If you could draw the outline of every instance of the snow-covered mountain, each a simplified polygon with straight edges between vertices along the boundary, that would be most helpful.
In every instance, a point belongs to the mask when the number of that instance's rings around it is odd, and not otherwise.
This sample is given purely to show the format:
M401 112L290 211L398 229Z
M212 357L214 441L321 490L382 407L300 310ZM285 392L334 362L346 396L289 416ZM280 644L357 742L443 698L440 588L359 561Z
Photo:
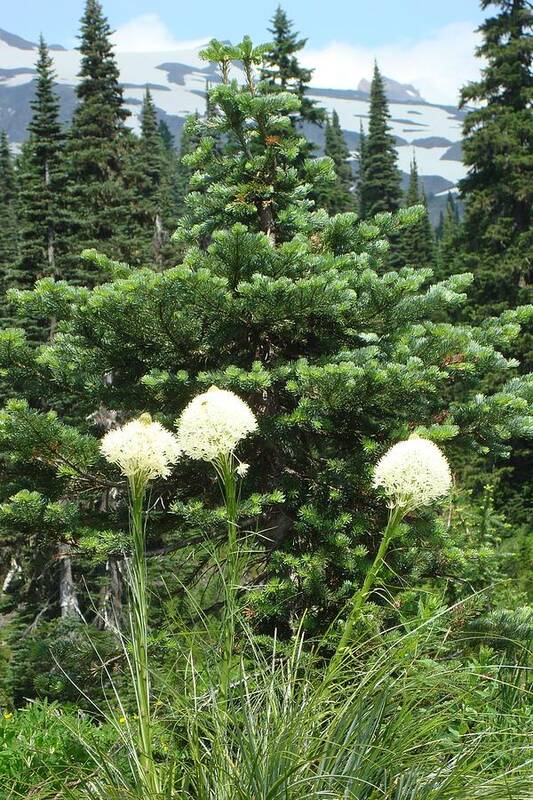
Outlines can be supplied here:
M461 160L460 136L463 113L454 107L435 104L423 99L415 87L386 78L386 86L401 170L407 175L414 154L434 215L443 204L447 193L465 173ZM144 53L118 52L117 57L127 106L132 115L129 124L136 129L139 124L138 118L145 86L149 86L159 113L178 140L186 115L204 109L206 83L219 80L213 66L201 61L197 49ZM36 53L37 45L0 29L0 129L5 129L13 145L17 146L23 141L30 116L30 102L33 97ZM309 94L329 111L337 111L350 148L356 149L361 124L366 131L369 111L369 81L362 77L357 88L352 91L312 87ZM69 119L76 102L74 89L79 68L79 52L52 45L59 93L62 101L62 116L65 121ZM320 145L324 133L317 128L305 132Z

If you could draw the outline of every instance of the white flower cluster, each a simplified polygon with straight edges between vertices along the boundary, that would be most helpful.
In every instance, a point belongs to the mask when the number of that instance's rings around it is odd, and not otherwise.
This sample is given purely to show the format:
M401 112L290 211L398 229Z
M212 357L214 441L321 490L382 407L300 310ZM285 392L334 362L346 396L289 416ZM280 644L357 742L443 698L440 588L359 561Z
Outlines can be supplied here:
M208 391L194 398L185 409L177 421L179 446L185 454L194 459L210 462L233 452L239 441L257 428L257 422L253 413L247 404L232 392L212 386Z
M414 436L409 439L396 444L379 460L374 471L373 485L384 489L391 505L400 505L410 510L427 505L449 493L451 486L451 473L447 459L438 447L431 441Z
M171 467L178 459L181 454L181 449L178 442L177 437L157 422L152 421L150 414L142 414L139 418L127 423L123 426L109 431L103 438L101 444L101 452L108 461L118 466L123 474L129 479L138 478L148 481L159 477L166 478L170 473Z

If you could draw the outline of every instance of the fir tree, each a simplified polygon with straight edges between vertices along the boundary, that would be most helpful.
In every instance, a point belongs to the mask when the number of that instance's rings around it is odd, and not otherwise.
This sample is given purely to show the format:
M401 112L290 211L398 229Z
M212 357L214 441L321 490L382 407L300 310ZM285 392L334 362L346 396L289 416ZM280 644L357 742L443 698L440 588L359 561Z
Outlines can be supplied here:
M291 636L302 617L310 632L328 629L364 578L383 529L387 509L372 487L371 472L376 460L390 444L414 431L440 442L455 461L458 452L506 452L507 438L528 427L531 381L524 377L507 381L514 365L502 354L518 334L525 311L511 312L480 327L440 322L444 313L463 305L470 275L456 275L433 285L429 268L386 271L387 240L420 218L421 210L404 209L359 223L355 214L313 214L294 164L300 144L286 115L299 101L289 94L263 94L250 77L262 53L246 40L234 49L215 42L203 53L207 61L216 60L225 79L210 92L219 113L209 121L197 120L201 142L188 161L196 170L180 235L188 244L182 265L160 272L118 266L102 255L92 254L94 264L115 270L115 279L91 290L43 281L17 298L24 307L54 309L62 332L32 357L21 336L0 337L0 365L21 395L0 414L0 449L11 454L0 489L6 500L22 485L44 496L44 505L67 496L79 515L64 525L65 506L50 519L90 541L95 553L124 552L119 531L128 511L124 486L117 486L113 519L96 511L103 487L113 485L114 475L98 454L99 427L87 427L95 408L112 409L121 419L149 410L170 426L191 397L213 384L238 392L256 412L261 430L241 448L253 496L243 499L243 528L257 527L269 541L250 574L247 607L258 629ZM465 548L464 532L422 515L408 519L382 574L393 598L376 591L363 624L375 627L398 623L397 607L404 623L446 565L446 585L469 594L471 565L488 556L473 543ZM195 542L196 530L216 543L226 534L215 485L197 465L182 458L170 482L154 487L155 496L172 504L172 522L163 522L154 507L147 559L158 553L157 572L166 569L160 553L190 545L181 564L180 583L189 589L203 562ZM11 535L29 541L42 517L11 513ZM250 80L243 86L231 81L226 63L240 59ZM65 403L64 420L41 412L38 399L44 395L54 404ZM331 163L309 162L310 182L320 179ZM488 373L498 373L500 387L480 394ZM395 588L414 578L425 588L404 593ZM25 561L25 577L31 576L31 562ZM78 598L83 610L90 606L87 598ZM213 138L223 133L219 148Z
M330 159L307 159L305 140L297 134L291 122L291 114L298 111L301 103L295 94L288 92L271 92L268 83L263 82L257 87L254 81L254 69L264 58L265 47L254 48L246 36L237 48L215 41L201 53L202 57L221 64L222 83L210 91L210 105L218 111L210 117L198 120L196 134L200 139L200 146L193 154L184 157L184 163L195 171L190 180L190 190L177 238L187 242L191 237L208 245L213 230L231 223L243 223L268 235L273 242L290 237L300 224L301 216L315 204L309 197L309 184L297 192L304 172L310 180L315 180L317 191L334 178L333 165ZM244 59L246 83L236 92L229 79L229 67L239 54ZM278 116L272 117L269 131L261 122L260 111L273 101L277 93ZM243 150L242 131L237 124L250 114L249 106L255 114L252 130L246 132L246 146ZM207 153L221 156L212 163L213 173L200 168ZM205 186L218 179L217 192L204 192ZM225 131L223 126L231 115L235 123ZM295 191L300 200L295 203Z
M298 114L292 117L294 121L307 122L321 124L326 116L324 110L318 107L306 94L313 70L303 68L299 63L297 55L305 46L307 38L299 38L299 33L293 30L293 24L288 18L282 7L278 6L271 21L272 27L268 29L273 36L271 48L267 51L261 73L262 79L266 81L270 91L290 91L296 94L300 102Z
M459 254L461 257L462 236L457 205L451 193L448 193L447 201L445 211L442 217L442 223L439 227L438 235L436 261L436 274L441 278L446 277L452 273Z
M17 186L13 161L6 132L2 130L0 134L0 217L1 221L0 228L0 289L1 293L0 310L3 325L5 325L9 315L9 308L5 294L10 286L10 275L18 254L17 192Z
M124 107L118 69L110 40L111 30L98 0L87 0L81 23L81 59L80 80L76 88L79 103L74 114L68 142L68 160L73 227L73 239L70 246L73 251L73 263L69 271L69 278L83 283L93 281L95 276L89 276L76 254L84 249L97 247L102 251L118 258L125 258L131 254L132 240L130 225L131 221L132 192L128 188L123 174L125 163L132 159L133 142L127 134L124 123L129 113Z
M533 155L533 80L532 63L533 39L532 35L533 13L529 0L482 0L481 8L497 5L499 12L479 27L483 40L476 53L486 61L480 80L469 84L462 90L461 105L474 104L476 108L469 110L464 123L463 158L469 174L460 182L460 190L465 202L464 234L468 268L475 273L474 300L480 317L493 314L527 300L531 274L533 183L531 176L531 162Z
M365 167L366 145L366 134L365 134L362 121L360 123L359 141L356 154L357 160L357 178L356 185L357 205L360 217L364 218L364 181Z
M64 158L64 135L59 119L59 99L54 90L54 80L53 63L45 43L41 36L36 67L37 74L35 98L31 104L33 115L28 127L29 138L24 145L18 172L19 192L20 252L16 267L11 276L12 287L27 288L43 276L63 277L66 257L68 220L67 215L68 204Z
M175 143L174 138L167 124L164 119L160 119L158 123L158 130L162 143L164 147L167 152L171 152L175 150Z
M176 170L176 187L177 209L179 217L184 212L185 204L185 199L189 191L189 185L193 170L186 157L195 151L199 144L198 127L199 115L195 114L188 117L182 130L180 142L179 153ZM212 118L209 108L208 107L205 119L208 121Z
M405 231L398 243L400 258L404 265L419 267L427 267L433 264L435 253L435 246L434 235L428 213L426 196L420 186L416 159L412 158L409 183L403 204L407 207L422 205L423 213L417 222Z
M326 208L331 214L353 210L355 205L353 192L354 178L350 161L350 154L339 121L337 112L333 111L331 118L327 117L325 131L325 155L332 159L335 173L335 182L329 185L325 191L319 196L319 204Z
M481 0L482 10L496 5L497 12L480 26L482 42L476 53L485 60L480 79L465 86L461 96L462 106L471 106L464 121L463 160L469 172L458 186L465 204L465 215L462 227L463 246L460 258L463 266L474 274L474 289L468 317L481 322L496 314L509 313L519 305L531 302L533 233L532 226L533 190L532 170L533 158L533 35L533 8L529 0ZM531 507L531 485L532 453L526 442L517 435L513 442L515 453L511 465L499 463L493 465L504 472L504 479L499 487L498 500L508 504L516 518L528 518L526 508ZM527 371L533 363L533 330L528 326L516 341L512 352ZM492 385L499 379L491 376Z
M375 213L395 211L400 207L402 193L400 183L400 175L397 165L397 155L394 137L391 133L389 123L390 117L384 85L380 72L376 63L371 88L368 133L365 141L364 168L361 175L359 188L360 196L361 213L364 218L371 218Z
M455 224L459 226L460 220L460 216L458 204L455 199L451 191L448 191L445 209L439 212L439 222L435 230L435 235L438 243L442 237L444 230L445 221L448 218L452 219Z
M141 114L141 131L136 168L136 202L140 210L140 229L138 237L145 263L153 261L159 266L163 264L166 247L169 237L168 226L172 203L171 196L170 155L164 144L159 131L156 109L150 91L146 88Z

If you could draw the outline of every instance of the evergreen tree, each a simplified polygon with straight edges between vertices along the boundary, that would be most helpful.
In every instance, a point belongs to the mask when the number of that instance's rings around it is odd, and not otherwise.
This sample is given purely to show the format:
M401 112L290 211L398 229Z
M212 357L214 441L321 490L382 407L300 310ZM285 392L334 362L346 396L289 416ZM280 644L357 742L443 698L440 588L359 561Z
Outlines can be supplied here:
M167 124L164 119L160 119L158 123L158 129L160 137L164 147L167 152L171 152L175 150L175 143L174 138Z
M27 288L44 275L63 277L66 257L68 220L67 215L68 202L64 158L64 135L59 119L59 99L54 90L54 80L53 63L45 43L41 36L36 67L37 74L35 99L31 103L33 115L28 127L29 138L24 145L18 169L20 246L19 258L10 280L12 287ZM40 336L45 332L41 329Z
M333 111L331 117L326 119L325 136L325 155L332 159L335 175L335 182L330 184L319 196L319 204L324 207L332 214L353 210L355 205L353 192L354 178L350 160L350 154L339 121L337 112Z
M0 217L1 221L0 228L0 289L1 293L0 310L3 326L6 323L9 313L7 300L5 294L10 285L10 274L18 254L17 192L17 187L13 161L6 132L2 130L0 134Z
M169 218L172 213L172 194L171 157L163 142L158 125L156 109L149 89L146 89L141 114L141 129L136 168L136 203L140 209L140 229L138 237L143 254L142 259L145 263L153 262L160 267L164 262L169 240Z
M68 143L68 157L71 203L73 217L72 264L69 270L69 278L82 283L95 281L95 276L87 275L86 266L77 256L83 249L98 247L101 251L118 258L128 258L134 245L131 227L132 190L128 187L124 174L124 167L133 161L132 152L135 144L123 125L129 113L124 107L122 90L119 83L119 72L110 40L111 30L98 0L87 0L81 23L81 67L76 92L80 103L74 112Z
M464 238L467 255L466 267L475 273L473 300L480 318L513 307L529 298L528 286L531 282L533 183L531 172L533 153L533 80L532 63L533 41L532 35L533 13L531 3L526 0L482 0L481 8L497 5L500 12L485 21L480 28L483 40L476 53L486 61L480 80L469 84L462 90L461 105L473 104L475 108L469 110L464 123L463 158L469 174L460 182L460 190L465 202ZM531 345L522 340L523 354Z
M380 72L376 63L371 87L368 134L365 141L364 168L361 175L359 191L360 195L361 215L367 219L377 213L385 211L396 211L400 206L402 196L394 137L391 133L389 123L390 117L384 85Z
M324 121L325 113L316 103L306 96L308 85L312 77L313 70L303 68L299 63L297 55L305 46L307 38L299 38L299 33L293 30L293 23L288 18L282 7L278 6L271 21L272 27L268 29L273 36L271 48L267 51L261 73L262 79L266 81L270 91L290 91L296 94L300 102L298 114L293 117L294 121L307 122L320 124Z
M361 120L360 125L359 139L357 151L357 180L356 184L357 204L359 215L364 219L364 199L363 195L364 189L365 160L366 150L366 134L365 134L362 121Z
M114 280L92 290L44 281L18 298L28 309L53 308L62 332L32 357L21 336L0 336L0 364L20 396L0 413L0 452L9 452L0 489L5 501L23 487L39 494L31 502L41 508L59 502L45 516L102 557L111 552L121 559L125 548L120 532L127 515L126 492L99 454L98 443L106 413L95 419L94 408L113 409L120 419L148 410L170 426L191 397L212 384L238 392L257 413L261 429L239 452L251 468L247 479L253 495L243 499L243 529L257 528L268 542L248 577L247 610L259 630L291 635L303 617L310 632L328 629L362 581L380 540L387 509L372 487L372 466L390 444L414 431L439 441L455 462L458 452L506 452L507 438L528 427L531 381L525 377L511 379L513 364L502 354L517 335L524 311L511 312L480 327L439 322L445 312L462 305L471 276L457 275L432 285L430 269L386 270L386 240L420 218L420 209L404 209L359 223L355 214L313 214L294 165L300 144L286 115L299 101L289 94L265 94L252 82L253 68L262 55L246 40L234 49L215 42L203 54L208 61L216 60L225 79L210 92L219 113L209 121L198 120L200 144L188 163L196 168L180 235L188 245L182 265L160 272L111 264L105 255L92 254L94 264L115 270ZM391 595L376 591L361 623L374 629L414 617L444 566L447 590L453 598L470 592L471 565L487 558L487 544L471 541L444 519L414 515L407 520L382 573ZM198 463L181 459L170 481L155 486L148 560L158 553L157 572L171 573L160 553L185 552L179 568L180 584L189 590L210 548L195 548L197 531L217 543L226 535L216 487ZM10 516L10 535L30 542L43 517L23 510L24 494ZM236 58L242 63L250 80L240 86L228 76L227 61ZM98 511L102 488L113 489L115 512L112 519ZM39 401L44 395L50 404L64 404L63 420L41 411ZM321 178L331 162L309 162L310 181ZM481 395L487 374L498 373L500 386ZM31 585L31 559L27 555L21 587ZM159 500L172 505L173 516L161 520ZM414 579L424 587L403 592L397 588ZM68 521L62 497L77 505ZM221 135L218 148L207 132ZM82 611L90 605L86 598L78 597Z
M465 86L461 96L462 106L471 106L464 121L463 159L468 171L459 186L465 205L465 214L462 228L463 246L460 258L463 266L474 274L474 289L468 317L480 322L500 313L511 313L517 306L531 302L531 253L533 249L532 213L533 205L533 73L532 66L533 44L533 8L529 0L482 0L481 9L495 5L498 11L480 26L482 42L476 53L485 60L480 79ZM515 519L527 520L531 501L532 452L517 434L513 442L515 453L510 465L496 462L493 468L496 475L502 474L503 478L498 487L498 501L509 505ZM533 330L528 326L516 341L512 352L528 371L533 363ZM497 376L490 376L492 385L498 380Z
M182 208L182 200L180 170L180 158L177 151L174 138L168 126L164 120L159 120L159 132L163 146L164 156L166 160L166 165L165 174L167 178L169 190L168 197L170 204L169 218L174 221L178 219L181 214ZM180 149L187 125L185 124L182 130L180 142ZM172 226L172 230L175 230L176 225L173 221Z
M184 157L184 164L195 171L190 180L190 188L178 238L184 241L195 239L207 245L213 230L234 223L243 223L268 235L273 242L289 238L299 226L302 216L315 204L309 197L309 183L298 191L299 202L295 202L294 193L302 181L302 174L315 181L317 190L321 190L326 182L334 180L333 164L330 159L308 159L305 141L295 130L291 122L292 112L298 113L300 102L293 92L272 92L266 82L255 86L254 69L263 61L265 48L254 48L247 36L237 48L215 41L201 53L202 57L221 64L222 83L210 91L210 105L218 112L198 122L196 133L200 140L200 147L192 154ZM229 67L239 54L244 57L246 81L240 92L235 92L229 78ZM245 151L242 145L242 133L235 123L224 131L223 123L233 114L235 122L246 119L249 114L249 105L255 113L255 127L249 133ZM273 103L276 93L279 115L272 121L268 136L260 120L260 110ZM212 162L214 173L200 169L207 153L221 156ZM206 192L204 188L212 183L217 178L217 192Z
M406 265L416 267L425 267L432 266L435 254L435 239L428 212L426 196L420 185L416 160L414 157L411 163L410 178L404 201L406 207L421 205L423 209L423 213L416 223L405 231L398 244L401 262Z
M436 266L436 273L439 278L444 278L451 274L462 246L462 236L457 205L451 193L448 193L446 208L442 218L442 223L439 230L437 245Z
M188 117L182 130L176 172L176 187L177 207L178 215L183 214L185 206L185 199L189 191L189 186L193 170L185 157L192 154L199 145L198 126L199 115L195 114ZM208 107L205 119L210 120L212 116Z
M446 220L451 221L458 227L460 223L460 216L458 203L454 198L454 196L450 190L447 195L447 196L445 209L439 212L439 222L435 230L435 235L438 243L442 237Z

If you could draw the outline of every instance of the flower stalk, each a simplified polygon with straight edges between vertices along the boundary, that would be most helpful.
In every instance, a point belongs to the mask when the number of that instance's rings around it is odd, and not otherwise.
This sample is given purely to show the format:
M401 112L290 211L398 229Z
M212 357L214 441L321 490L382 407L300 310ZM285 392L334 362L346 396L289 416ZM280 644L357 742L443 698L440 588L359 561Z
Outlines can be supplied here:
M178 431L177 439L182 452L191 458L212 464L216 472L226 511L227 537L225 552L224 585L225 602L222 623L222 647L220 687L221 704L227 708L230 691L232 665L238 607L238 594L241 581L242 562L238 530L239 479L246 475L248 465L240 464L234 453L239 442L257 429L257 422L253 413L247 404L233 392L213 386L207 391L195 397L185 409L177 421Z
M366 575L362 586L352 597L349 604L349 613L338 645L329 667L332 672L336 669L344 656L352 636L353 628L359 619L364 604L373 588L391 542L397 533L400 524L405 514L405 510L400 505L390 509L388 521L381 542L374 560Z
M225 601L222 628L222 657L220 691L222 705L226 705L229 697L231 680L231 674L238 608L238 593L241 580L240 568L241 564L241 557L238 533L238 480L234 455L230 453L222 456L213 462L218 478L226 510L227 530L226 554L224 579Z
M155 800L160 797L161 785L158 769L153 756L153 721L151 709L151 683L148 650L149 629L148 624L148 604L146 550L146 496L150 481L156 478L166 478L180 455L180 449L176 437L157 422L153 422L149 414L144 414L137 419L109 432L102 440L101 450L106 459L119 467L128 484L129 512L132 553L128 565L128 580L130 596L129 612L131 643L131 657L129 661L135 697L138 723L136 740L130 754L135 768L140 796L149 800Z
M398 443L388 450L375 467L373 482L374 486L383 490L388 500L389 518L379 547L374 560L366 574L361 588L354 594L349 603L349 613L338 645L326 672L326 682L333 677L347 650L352 637L353 630L360 617L363 606L373 588L391 542L397 534L402 521L408 513L442 498L449 493L451 485L451 474L449 465L444 455L433 442L420 438L415 434L407 440Z
M129 479L130 505L130 525L133 545L131 562L129 566L130 614L133 680L138 718L139 760L141 788L150 798L156 797L160 789L157 771L153 756L153 743L151 709L151 684L148 657L148 613L147 590L146 539L144 506L147 486L144 480Z

